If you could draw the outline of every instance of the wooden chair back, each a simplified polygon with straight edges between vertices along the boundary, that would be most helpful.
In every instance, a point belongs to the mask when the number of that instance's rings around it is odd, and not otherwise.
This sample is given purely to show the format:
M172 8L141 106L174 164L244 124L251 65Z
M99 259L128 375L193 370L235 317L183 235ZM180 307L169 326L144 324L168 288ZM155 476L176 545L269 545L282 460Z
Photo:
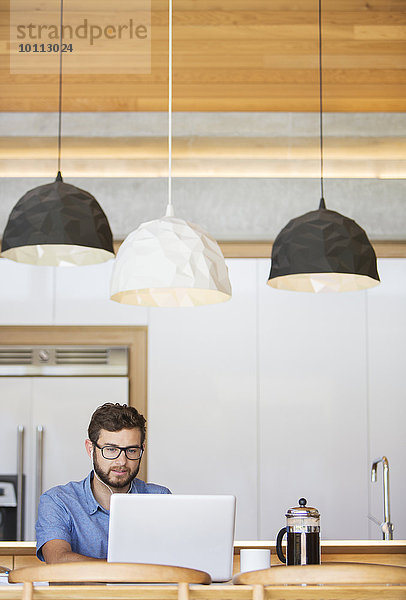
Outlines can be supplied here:
M9 572L9 583L23 583L23 600L33 600L33 582L67 583L71 584L80 583L178 583L178 600L189 600L189 584L211 584L211 578L208 573L194 569L172 566L148 564L122 563L110 563L103 561L88 561L48 564L19 568Z
M363 563L324 563L320 565L276 566L267 569L236 574L233 579L233 584L260 584L264 586L273 585L298 584L323 584L327 585L348 584L401 584L406 585L406 567Z
M331 597L323 586L331 586L336 598L339 592L353 586L382 585L385 590L388 585L395 585L400 594L399 599L406 591L406 567L377 564L357 563L325 563L320 565L276 566L267 569L236 574L233 579L233 584L239 585L244 584L253 586L253 600L265 600L265 586L271 586L267 589L272 589L272 586L284 586L295 585L300 586L304 584L316 586L320 584L320 590L325 600Z

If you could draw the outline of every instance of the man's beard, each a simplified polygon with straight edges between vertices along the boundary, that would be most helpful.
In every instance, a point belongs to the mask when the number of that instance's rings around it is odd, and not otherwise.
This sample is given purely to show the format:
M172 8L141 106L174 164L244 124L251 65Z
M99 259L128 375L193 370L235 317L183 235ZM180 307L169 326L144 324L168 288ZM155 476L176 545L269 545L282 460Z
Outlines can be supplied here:
M119 480L120 481L114 481L113 482L111 478L115 476L108 473L110 472L103 471L97 461L96 457L94 455L93 460L93 467L96 474L102 482L112 488L121 489L126 487L130 485L137 475L139 471L140 467L140 461L138 461L138 465L134 472L129 472L127 477Z

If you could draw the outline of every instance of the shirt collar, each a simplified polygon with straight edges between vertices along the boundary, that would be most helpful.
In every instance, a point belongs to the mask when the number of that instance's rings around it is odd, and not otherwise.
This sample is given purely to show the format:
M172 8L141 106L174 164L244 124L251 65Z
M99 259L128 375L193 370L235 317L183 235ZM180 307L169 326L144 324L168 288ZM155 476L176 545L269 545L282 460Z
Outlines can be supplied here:
M89 513L91 515L97 512L99 509L104 512L109 512L104 509L96 500L93 494L91 486L91 482L94 476L94 471L92 470L88 475L84 481L84 485L85 495L88 507ZM139 493L138 484L140 480L136 478L132 481L130 489L128 493Z
M93 469L86 478L84 483L85 495L88 507L89 513L91 515L95 513L100 509L104 512L106 512L104 508L100 506L100 505L96 500L93 494L91 487L91 482L93 478L94 474Z

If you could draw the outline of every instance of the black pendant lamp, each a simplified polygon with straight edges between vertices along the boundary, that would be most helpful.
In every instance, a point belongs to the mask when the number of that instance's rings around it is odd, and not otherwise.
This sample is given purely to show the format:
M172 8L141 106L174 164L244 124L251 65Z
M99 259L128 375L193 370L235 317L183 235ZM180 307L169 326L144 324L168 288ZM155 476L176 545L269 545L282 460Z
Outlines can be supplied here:
M76 266L102 263L114 257L112 233L106 216L96 199L88 192L69 184L63 182L60 170L61 150L62 82L62 42L63 20L63 0L61 0L60 11L59 100L58 151L58 173L55 182L34 188L26 193L17 203L10 214L2 240L2 256L17 262L35 265L62 266Z
M337 212L326 209L324 198L323 179L322 60L321 0L319 0L319 80L320 110L320 152L321 174L321 198L318 210L312 211L291 220L281 231L276 238L272 250L271 272L267 284L277 289L308 292L352 291L366 289L377 285L380 281L377 269L375 252L364 230L353 220Z

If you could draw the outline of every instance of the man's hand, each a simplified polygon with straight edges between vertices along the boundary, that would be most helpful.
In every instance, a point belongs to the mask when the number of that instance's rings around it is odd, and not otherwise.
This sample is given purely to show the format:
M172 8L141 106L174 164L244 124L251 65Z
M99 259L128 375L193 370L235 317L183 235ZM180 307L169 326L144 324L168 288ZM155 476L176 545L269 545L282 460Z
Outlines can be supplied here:
M73 552L69 543L64 540L58 539L47 541L42 547L42 553L46 563L49 564L67 562L89 560L103 560L89 557Z

